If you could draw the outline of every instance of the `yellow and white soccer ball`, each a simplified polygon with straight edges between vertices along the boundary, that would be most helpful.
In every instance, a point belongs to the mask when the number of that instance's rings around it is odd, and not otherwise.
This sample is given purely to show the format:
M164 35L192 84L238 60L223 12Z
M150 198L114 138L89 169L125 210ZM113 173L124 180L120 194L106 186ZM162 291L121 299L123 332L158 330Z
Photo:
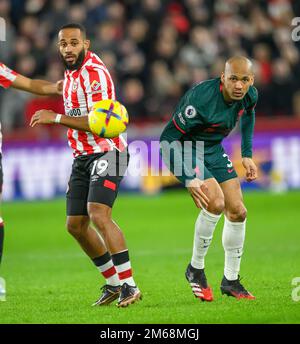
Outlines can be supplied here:
M116 137L120 134L126 130L129 120L128 114L126 108L119 102L115 100L108 99L102 100L94 104L92 109L88 115L88 120L89 126L92 132L97 135L101 137L108 138L112 138Z

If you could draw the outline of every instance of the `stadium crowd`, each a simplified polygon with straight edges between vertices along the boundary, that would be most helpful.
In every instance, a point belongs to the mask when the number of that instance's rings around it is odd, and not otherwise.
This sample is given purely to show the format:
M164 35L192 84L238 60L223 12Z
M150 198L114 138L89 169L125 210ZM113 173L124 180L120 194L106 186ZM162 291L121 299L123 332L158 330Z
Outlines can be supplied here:
M112 74L117 90L118 97L128 109L131 119L137 122L148 120L160 121L170 116L178 100L191 85L203 80L219 76L226 58L233 55L246 55L255 60L255 85L259 91L258 116L300 116L300 44L292 40L292 20L300 10L300 2L290 0L186 0L182 1L136 0L113 1L99 0L85 0L81 1L67 0L0 0L0 16L6 20L6 41L0 43L0 61L26 76L54 81L61 79L63 75L63 68L57 52L56 37L59 28L70 21L85 24L91 43L91 50L99 54ZM0 91L0 114L3 130L8 132L25 125L37 105L31 95L24 93L13 90ZM51 99L58 107L62 107L61 99Z

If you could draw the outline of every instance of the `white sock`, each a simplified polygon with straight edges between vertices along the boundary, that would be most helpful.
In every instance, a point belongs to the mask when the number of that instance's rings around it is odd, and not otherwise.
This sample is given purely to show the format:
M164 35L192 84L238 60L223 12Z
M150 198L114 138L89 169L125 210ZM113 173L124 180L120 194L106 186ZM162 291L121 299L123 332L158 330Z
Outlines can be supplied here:
M131 262L130 262L128 250L123 250L125 251L122 251L112 255L112 260L119 277L120 283L122 286L125 282L126 283L131 286L136 286L132 274Z
M227 280L235 280L238 278L238 274L240 270L240 266L241 258L243 252L243 248L245 237L246 220L242 222L232 222L228 220L225 215L224 229L223 230L222 241L225 252L225 259L224 274Z
M216 225L222 214L218 215L213 214L204 209L202 209L196 221L195 225L194 240L193 253L191 261L191 265L195 268L200 269L204 269L205 264L204 263L204 259L206 255L211 242Z

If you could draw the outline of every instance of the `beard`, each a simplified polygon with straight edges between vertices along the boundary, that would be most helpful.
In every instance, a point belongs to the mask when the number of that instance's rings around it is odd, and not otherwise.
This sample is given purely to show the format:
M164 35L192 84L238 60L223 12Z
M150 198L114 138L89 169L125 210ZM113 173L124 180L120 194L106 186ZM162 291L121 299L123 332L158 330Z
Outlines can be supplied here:
M84 60L85 56L85 51L86 50L82 49L79 54L76 61L72 64L67 62L61 53L60 56L64 65L66 69L71 70L76 70L80 68Z

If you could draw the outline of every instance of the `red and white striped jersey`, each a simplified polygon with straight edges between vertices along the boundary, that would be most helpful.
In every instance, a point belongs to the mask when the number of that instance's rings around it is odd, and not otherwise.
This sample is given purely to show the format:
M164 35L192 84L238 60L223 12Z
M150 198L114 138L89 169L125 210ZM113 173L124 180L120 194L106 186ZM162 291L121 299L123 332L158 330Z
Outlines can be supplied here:
M12 83L16 78L18 74L14 71L12 70L2 63L0 63L0 86L6 88L10 87Z
M18 74L16 72L12 70L2 63L0 63L0 86L6 88L10 87L12 83L16 78ZM1 126L1 122L0 124L0 154L2 151L2 139Z
M92 52L88 51L86 56L80 69L72 71L66 70L65 75L63 91L65 114L69 116L87 116L91 109L94 103L103 99L115 99L115 90L113 82L108 70L100 58ZM73 150L74 157L109 151L116 149L122 152L127 145L126 141L121 134L118 138L109 139L101 138L89 132L72 129L68 129L68 139L69 145Z

